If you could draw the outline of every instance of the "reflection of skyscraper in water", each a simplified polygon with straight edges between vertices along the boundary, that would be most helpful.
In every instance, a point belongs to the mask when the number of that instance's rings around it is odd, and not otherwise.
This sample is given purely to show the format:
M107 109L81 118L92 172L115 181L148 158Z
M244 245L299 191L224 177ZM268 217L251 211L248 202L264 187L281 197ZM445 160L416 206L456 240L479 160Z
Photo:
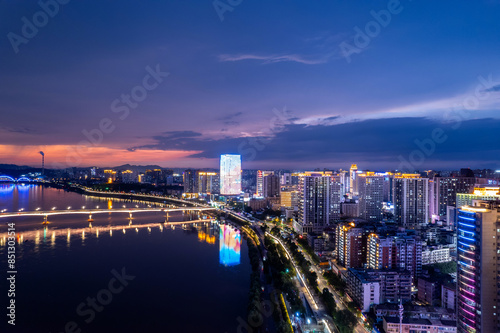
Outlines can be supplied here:
M240 231L231 227L227 225L221 225L219 232L219 254L220 264L227 266L232 266L240 264L241 237Z

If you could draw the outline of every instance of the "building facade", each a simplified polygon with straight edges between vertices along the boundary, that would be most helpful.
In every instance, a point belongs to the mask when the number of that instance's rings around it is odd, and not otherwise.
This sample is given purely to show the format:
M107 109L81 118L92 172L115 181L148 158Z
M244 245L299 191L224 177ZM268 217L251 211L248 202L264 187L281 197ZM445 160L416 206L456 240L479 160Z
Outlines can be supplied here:
M367 312L372 305L384 303L392 303L407 302L411 300L411 275L409 271L391 270L366 270L349 268L346 273L347 294L359 305L363 307L362 311Z
M366 260L366 231L362 228L356 228L349 224L346 223L337 225L336 234L336 255L337 263L347 268L359 268L363 267Z
M280 185L279 178L277 175L271 174L263 177L262 186L262 196L266 198L271 197L278 197L280 193Z
M241 155L236 155L226 154L221 156L220 161L220 195L241 195Z
M379 222L383 219L382 211L384 198L384 176L377 176L372 173L365 173L357 175L358 179L359 207L360 217L368 221Z
M429 222L429 179L425 178L418 178L413 175L403 175L395 178L393 183L394 189L394 211L395 221L400 225L410 229L418 229L428 224Z
M410 271L414 282L418 276L422 272L422 241L414 236L403 235L382 237L374 233L370 233L367 238L367 268L374 269L400 269Z
M430 204L430 214L433 220L439 220L447 216L447 207L450 206L456 207L457 201L457 194L462 193L468 194L472 192L476 179L473 177L434 177L430 190L431 191Z
M256 185L256 189L257 189L256 193L257 197L264 197L264 177L268 176L269 175L274 175L274 171L270 171L258 170L257 172Z
M458 212L458 243L457 247L458 255L457 288L458 332L470 332L477 333L496 332L500 331L499 313L500 305L500 290L499 257L500 245L498 239L500 235L500 201L475 201L473 206L462 206Z
M301 233L320 233L331 223L340 219L341 186L338 178L332 175L319 172L311 172L300 175L298 191L299 195L299 219L298 223L301 230L296 230Z

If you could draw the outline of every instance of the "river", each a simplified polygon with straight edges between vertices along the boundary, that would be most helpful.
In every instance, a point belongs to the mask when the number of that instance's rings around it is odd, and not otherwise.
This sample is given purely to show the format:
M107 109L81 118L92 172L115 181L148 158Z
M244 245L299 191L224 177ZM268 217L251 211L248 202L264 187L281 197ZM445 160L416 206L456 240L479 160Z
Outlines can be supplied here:
M130 221L127 214L108 213L93 216L91 223L86 215L71 215L51 216L49 225L42 225L40 217L1 218L0 234L7 232L7 223L15 222L17 242L16 249L16 281L15 286L16 328L7 326L5 314L1 327L6 327L5 332L205 332L229 333L237 332L238 318L246 318L250 272L247 245L237 229L216 223L204 223L169 226L165 224L165 214L161 212L135 214ZM156 206L146 202L91 197L36 185L19 185L1 184L0 189L0 210L19 211L62 209L142 207ZM4 238L0 246L0 261L3 271L7 271L7 246ZM6 280L0 281L3 310L8 304ZM193 217L180 212L169 214L169 221L182 221Z

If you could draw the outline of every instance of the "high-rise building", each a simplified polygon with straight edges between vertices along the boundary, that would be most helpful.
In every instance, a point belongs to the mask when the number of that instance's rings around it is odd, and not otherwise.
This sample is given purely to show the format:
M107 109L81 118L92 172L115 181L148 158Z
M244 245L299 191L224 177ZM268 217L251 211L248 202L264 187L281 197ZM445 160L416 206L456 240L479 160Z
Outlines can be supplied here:
M357 195L356 181L358 168L356 164L352 164L351 166L349 176L350 174L349 190L351 194L356 195Z
M341 170L339 173L339 179L341 186L341 196L347 195L349 192L350 185L349 172L345 170Z
M258 170L257 173L256 185L257 189L257 193L256 193L258 197L264 197L264 192L263 194L264 188L263 190L264 182L264 177L268 176L269 175L274 175L274 171L268 171Z
M122 182L127 183L133 183L135 179L134 172L130 170L123 170L121 173Z
M281 191L280 196L280 203L281 207L288 208L293 208L297 209L298 207L298 202L299 200L298 195L298 191L290 190L286 190L288 191Z
M279 196L280 190L280 185L279 178L277 175L271 174L272 175L267 175L263 177L262 190L263 197L267 198L270 197L275 197Z
M111 183L116 180L117 176L117 172L114 170L110 169L106 169L105 171L104 169L104 174L108 183Z
M195 194L199 193L198 188L198 184L197 171L192 169L188 169L184 171L183 176L184 193L187 195L188 194Z
M241 155L236 155L227 154L221 155L220 162L220 195L239 195L241 192Z
M414 281L422 270L422 241L414 236L403 235L391 236L380 236L375 233L371 233L367 239L367 268L376 269L402 269L411 272Z
M458 325L458 332L470 332L479 333L500 332L499 312L500 308L500 244L499 240L500 234L500 201L475 201L473 206L462 206L458 212L458 244L457 248L458 256L457 287Z
M431 183L430 188L431 195L430 198L430 215L433 220L440 220L447 216L447 207L450 206L456 207L457 193L470 193L474 187L475 181L475 177L435 177Z
M292 174L290 173L283 173L280 178L280 184L283 185L292 185Z
M336 257L338 263L346 268L362 268L366 260L366 230L362 228L357 228L350 224L347 223L343 224L338 224L336 230Z
M341 203L341 215L344 217L350 217L352 218L359 217L359 202L356 201L352 199L351 200L347 200Z
M485 186L483 187L477 187L470 193L458 193L456 201L456 207L459 208L463 206L472 206L475 199L476 200L491 201L495 201L500 200L500 186Z
M209 194L218 194L220 190L219 174L215 172L199 171L197 173L198 193Z
M404 174L395 177L393 184L394 188L394 212L395 220L398 224L410 229L418 229L428 224L429 220L429 179L425 178L421 178L417 175L409 174Z
M340 210L341 194L340 183L338 177L334 176L330 173L316 172L308 172L300 175L299 190L299 219L298 224L300 230L296 230L300 233L321 233L325 227L331 223L340 219Z
M383 217L382 211L384 198L384 176L378 176L373 173L364 173L358 175L359 206L360 217L368 221L380 222Z

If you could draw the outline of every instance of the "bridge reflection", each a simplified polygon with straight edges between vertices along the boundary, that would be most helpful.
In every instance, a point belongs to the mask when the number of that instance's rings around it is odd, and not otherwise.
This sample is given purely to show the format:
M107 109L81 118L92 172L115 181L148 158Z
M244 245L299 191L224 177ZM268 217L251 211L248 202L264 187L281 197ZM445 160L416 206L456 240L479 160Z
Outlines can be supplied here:
M157 228L161 231L166 228L176 229L177 228L198 227L219 225L218 221L214 219L200 219L187 221L140 224L134 225L130 223L127 225L101 226L93 226L90 222L88 227L78 228L51 229L45 226L42 231L40 229L21 232L16 234L16 240L18 244L22 244L25 242L34 241L35 245L39 244L41 240L45 241L49 238L53 244L57 237L66 237L69 244L72 236L77 236L81 235L83 241L88 234L98 238L100 234L109 233L110 237L115 232L119 232L126 233L130 231L134 231L138 232L141 229L147 229L150 233L153 228ZM0 246L4 246L7 242L8 234L7 232L0 234ZM213 242L204 235L202 239L211 244L215 244L215 235ZM205 232L200 229L199 231Z
M40 211L21 211L12 213L10 212L0 213L0 218L14 217L27 216L46 216L61 215L82 214L91 215L107 213L126 213L133 214L131 213L152 212L197 212L213 210L215 208L191 208L186 207L182 208L134 208L112 209L92 209L62 210Z

